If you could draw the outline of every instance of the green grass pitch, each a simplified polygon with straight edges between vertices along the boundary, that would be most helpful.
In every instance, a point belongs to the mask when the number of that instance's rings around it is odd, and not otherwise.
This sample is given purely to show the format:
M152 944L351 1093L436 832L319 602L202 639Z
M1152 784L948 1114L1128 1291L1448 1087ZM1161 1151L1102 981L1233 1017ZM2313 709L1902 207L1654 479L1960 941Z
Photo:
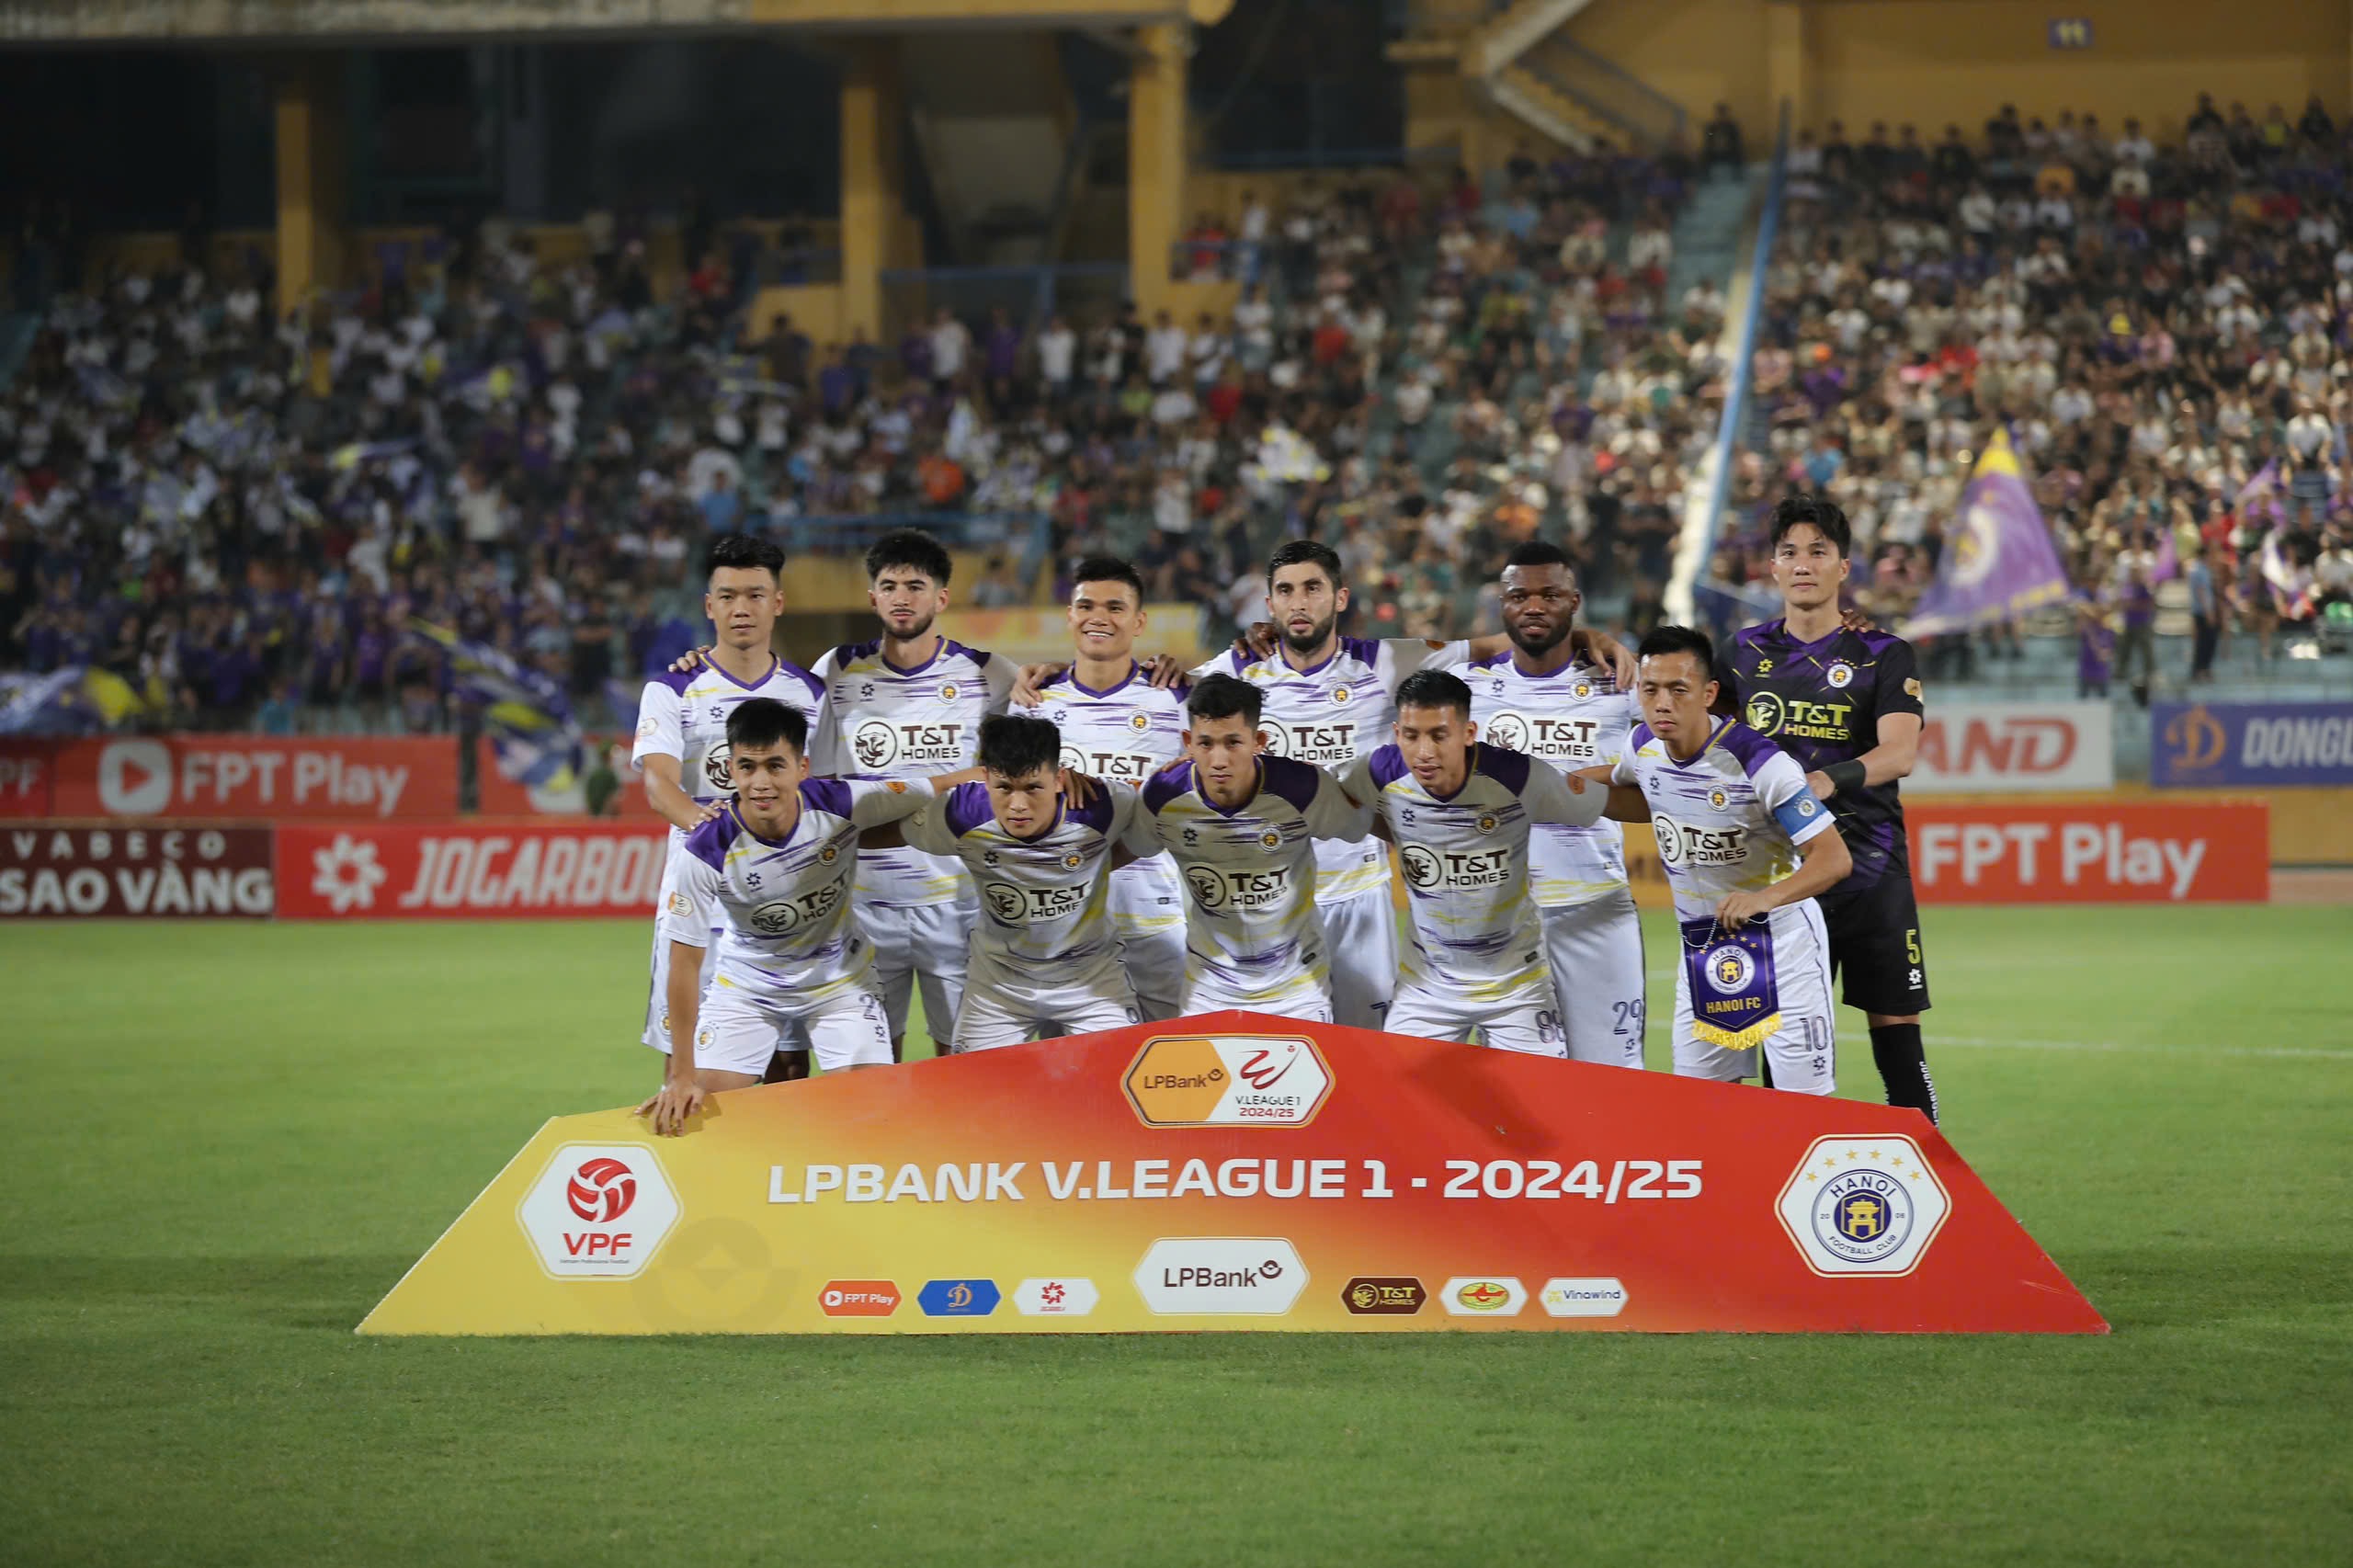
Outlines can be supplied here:
M9 997L0 1051L9 1104L0 1292L0 1562L1130 1563L1547 1564L2347 1563L2353 1553L2353 1036L2345 1007L2349 915L2344 909L1932 911L1932 1051L1955 1143L2116 1325L2099 1339L1506 1335L471 1342L359 1340L350 1328L549 1114L634 1101L653 1085L654 1060L632 1041L647 934L637 923L498 926L10 926L0 929ZM1847 1092L1874 1091L1859 1017L1844 1015ZM1654 1017L1667 1015L1669 927L1652 928Z

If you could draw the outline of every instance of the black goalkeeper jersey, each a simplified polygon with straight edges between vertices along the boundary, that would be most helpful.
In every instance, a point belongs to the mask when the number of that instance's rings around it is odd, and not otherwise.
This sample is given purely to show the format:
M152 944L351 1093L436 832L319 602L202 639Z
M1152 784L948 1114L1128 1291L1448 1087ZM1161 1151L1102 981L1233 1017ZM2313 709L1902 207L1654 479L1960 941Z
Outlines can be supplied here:
M1738 632L1729 660L1743 718L1749 727L1770 738L1810 772L1860 756L1878 744L1878 720L1891 713L1925 714L1913 649L1893 634L1839 629L1813 643L1798 642L1779 619ZM1868 888L1890 876L1909 877L1908 852L1898 785L1892 781L1838 794L1831 802L1836 824L1852 856L1854 870L1824 897Z

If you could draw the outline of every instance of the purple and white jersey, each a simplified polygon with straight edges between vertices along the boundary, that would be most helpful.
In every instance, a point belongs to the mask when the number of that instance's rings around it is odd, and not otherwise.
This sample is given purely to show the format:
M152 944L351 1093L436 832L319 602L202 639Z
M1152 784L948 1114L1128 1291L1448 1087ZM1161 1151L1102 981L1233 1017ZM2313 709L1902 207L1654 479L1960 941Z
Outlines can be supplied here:
M652 756L670 756L680 760L680 788L699 805L733 797L734 790L725 734L726 720L742 702L757 697L776 699L801 713L809 723L808 755L813 770L822 771L828 744L824 734L824 692L815 676L797 665L777 658L767 675L747 685L708 662L688 672L666 672L649 680L642 690L631 757L638 763ZM674 826L670 839L674 851L688 835Z
M909 844L932 854L961 858L978 884L981 915L973 929L972 959L1031 984L1051 984L1054 976L1040 970L1050 964L1074 972L1118 953L1108 912L1106 870L1116 843L1129 833L1142 810L1138 792L1125 788L1102 790L1084 808L1066 801L1053 825L1037 838L1016 838L995 821L986 783L959 785L904 820L901 830Z
M1701 753L1686 763L1676 763L1646 724L1637 726L1611 776L1613 783L1641 787L1654 814L1652 824L1679 921L1710 918L1723 896L1735 892L1761 890L1792 873L1799 864L1798 847L1832 825L1831 814L1813 794L1801 767L1776 745L1737 720L1721 720Z
M1577 661L1552 675L1532 676L1520 671L1509 649L1456 671L1472 692L1472 713L1481 743L1519 752L1550 763L1561 774L1617 764L1638 716L1631 695L1618 688L1611 674ZM1621 824L1605 819L1585 827L1540 824L1532 835L1530 892L1540 908L1582 906L1628 885Z
M734 807L689 833L673 868L673 886L660 920L667 940L699 948L710 946L713 930L721 932L711 984L801 1008L866 983L871 948L848 922L849 892L859 831L900 819L935 798L928 783L809 778L798 787L801 811L787 839L771 841L750 830Z
M1490 1003L1538 985L1549 973L1536 911L1529 892L1532 831L1540 824L1590 824L1607 803L1607 792L1597 786L1574 786L1558 771L1520 753L1481 743L1472 747L1467 778L1452 795L1435 796L1414 777L1396 745L1384 746L1344 773L1341 781L1352 796L1372 799L1398 849L1415 938L1404 978L1410 985L1443 990L1470 1002Z
M981 720L1001 710L1018 673L1005 661L943 638L931 659L915 669L900 669L883 656L880 641L836 647L821 657L813 672L825 690L833 744L829 756L812 760L814 770L856 778L913 779L960 770L974 765ZM928 905L968 901L972 885L960 860L906 848L867 851L861 858L860 897L883 907Z
M1263 696L1262 727L1271 756L1337 771L1392 741L1395 716L1393 694L1400 681L1421 667L1461 664L1468 656L1468 644L1411 639L1370 640L1343 637L1332 657L1307 670L1293 669L1279 650L1263 659L1233 651L1192 672L1195 682L1211 673L1229 673L1259 688ZM1378 843L1327 842L1317 846L1317 903L1336 903L1388 888L1387 855Z
M1063 767L1137 790L1157 772L1182 757L1187 687L1154 688L1140 666L1132 665L1125 680L1099 692L1086 687L1070 670L1043 686L1038 713L1054 722L1061 733ZM1163 853L1134 861L1111 874L1112 909L1124 930L1175 930L1184 920L1183 897L1174 863Z
M1327 984L1328 960L1316 912L1315 844L1319 839L1361 840L1372 826L1371 806L1355 804L1332 775L1295 760L1261 756L1258 787L1249 801L1228 812L1204 795L1191 761L1180 762L1152 778L1142 793L1142 812L1128 840L1139 854L1164 847L1172 855L1187 890L1188 983L1265 995L1294 989L1322 991Z

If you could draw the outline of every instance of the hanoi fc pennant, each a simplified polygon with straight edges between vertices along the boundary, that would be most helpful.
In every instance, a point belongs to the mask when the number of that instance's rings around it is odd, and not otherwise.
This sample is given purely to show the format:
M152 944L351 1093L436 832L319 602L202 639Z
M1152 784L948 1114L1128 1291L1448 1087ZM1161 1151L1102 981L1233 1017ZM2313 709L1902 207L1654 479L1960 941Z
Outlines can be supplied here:
M945 1333L1493 1329L2105 1333L2100 1317L1926 1119L1906 1111L1231 1012L721 1096L684 1138L655 1139L626 1110L552 1119L359 1326L369 1334Z

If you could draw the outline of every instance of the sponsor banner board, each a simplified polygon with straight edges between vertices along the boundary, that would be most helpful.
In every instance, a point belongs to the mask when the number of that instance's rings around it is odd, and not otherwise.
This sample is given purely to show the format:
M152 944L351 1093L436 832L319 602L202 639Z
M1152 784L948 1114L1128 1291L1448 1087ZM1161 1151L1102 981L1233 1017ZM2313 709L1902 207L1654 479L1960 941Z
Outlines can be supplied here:
M0 821L51 816L56 746L54 742L32 738L0 739Z
M482 816L589 815L587 778L578 772L568 773L558 782L537 788L506 777L498 767L495 745L486 737L476 738L477 811ZM645 819L654 814L646 799L642 772L629 760L630 736L591 735L586 739L589 761L603 760L614 769L613 793L597 815L621 820Z
M2151 782L2159 787L2353 786L2353 702L2261 703L2156 704L2152 710Z
M175 734L71 741L56 745L51 812L68 818L198 818L243 820L335 819L364 821L455 815L458 808L458 752L454 737L283 736Z
M264 918L274 911L273 830L267 826L194 824L112 824L101 826L16 823L0 827L0 918Z
M646 915L654 909L667 849L667 828L659 823L585 821L539 823L444 822L432 824L298 824L278 829L278 914L287 918L413 919Z
M2270 835L2268 807L2262 801L2030 803L1970 805L1943 801L1906 805L1914 882L1922 903L2197 903L2267 901L2269 895Z
M1932 1126L1917 1113L1233 1012L718 1096L678 1139L657 1139L626 1108L551 1119L359 1326L369 1334L940 1333L1282 1331L2104 1332L2107 1324Z
M2112 710L2107 703L2062 701L1985 704L1938 704L1930 708L1925 719L1914 772L1901 783L1904 795L2109 790L2115 782Z

